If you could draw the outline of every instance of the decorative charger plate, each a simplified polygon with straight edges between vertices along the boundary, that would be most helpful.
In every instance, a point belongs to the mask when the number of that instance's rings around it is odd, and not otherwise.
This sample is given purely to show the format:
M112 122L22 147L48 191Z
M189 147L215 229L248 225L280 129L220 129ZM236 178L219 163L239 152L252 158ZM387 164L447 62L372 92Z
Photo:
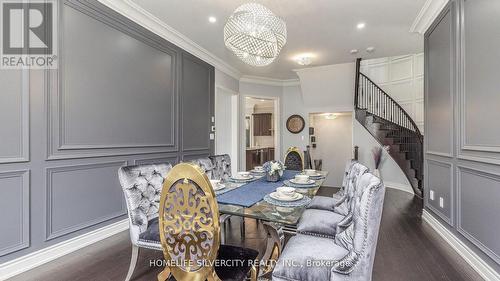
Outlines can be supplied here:
M305 126L305 122L302 116L298 115L292 115L287 119L286 124L286 126L289 132L296 134L300 133L304 128Z

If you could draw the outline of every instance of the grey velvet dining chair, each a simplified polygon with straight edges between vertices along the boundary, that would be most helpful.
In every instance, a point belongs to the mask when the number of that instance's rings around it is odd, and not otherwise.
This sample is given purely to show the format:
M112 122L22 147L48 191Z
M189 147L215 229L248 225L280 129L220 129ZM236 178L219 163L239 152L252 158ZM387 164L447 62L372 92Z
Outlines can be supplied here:
M326 203L319 209L308 209L304 211L297 226L297 232L307 234L331 238L335 236L339 229L342 229L349 222L353 215L354 199L355 194L358 187L357 183L361 177L370 170L367 167L358 163L354 163L351 167L347 176L346 186L344 194L338 201L330 197L322 203Z
M342 184L338 192L334 193L331 197L327 196L323 196L317 195L313 197L311 202L307 207L307 209L332 210L333 210L335 205L342 201L346 199L346 189L351 179L349 179L349 175L352 168L357 161L353 160L349 160L346 164Z
M119 168L118 173L120 183L123 190L128 212L130 238L132 245L132 251L130 265L125 280L130 280L134 272L137 262L140 248L144 248L161 251L162 247L159 240L151 239L151 233L158 229L158 214L160 197L164 180L169 172L172 168L172 164L144 164L146 165L126 166Z
M385 193L385 187L379 178L369 173L362 175L356 184L356 193L353 197L355 201L352 220L348 226L341 232L337 233L334 239L314 236L303 234L299 234L291 238L282 253L272 274L272 281L287 281L291 280L312 281L318 280L331 281L346 281L350 280L363 281L371 281L372 273Z

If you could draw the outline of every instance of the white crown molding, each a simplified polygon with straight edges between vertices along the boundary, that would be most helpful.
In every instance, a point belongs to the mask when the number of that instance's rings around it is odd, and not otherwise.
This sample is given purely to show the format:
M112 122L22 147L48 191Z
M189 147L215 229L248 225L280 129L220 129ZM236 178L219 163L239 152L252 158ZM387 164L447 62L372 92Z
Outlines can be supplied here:
M449 1L450 0L427 0L415 19L409 31L413 33L418 33L424 35L426 31L437 17Z
M500 281L500 274L497 272L482 259L463 242L459 239L449 230L440 223L434 216L424 209L422 215L422 219L430 225L451 247L485 280Z
M239 80L240 82L256 84L272 86L277 86L281 87L288 86L295 86L300 85L300 80L298 79L278 79L263 77L258 76L244 75Z
M75 251L119 233L128 229L129 227L129 220L127 219L122 220L73 238L28 254L7 262L0 265L0 280L4 280L39 266Z
M241 72L221 59L202 47L161 20L131 0L98 0L98 1L135 22L188 52L212 65L217 69L238 80L242 76Z

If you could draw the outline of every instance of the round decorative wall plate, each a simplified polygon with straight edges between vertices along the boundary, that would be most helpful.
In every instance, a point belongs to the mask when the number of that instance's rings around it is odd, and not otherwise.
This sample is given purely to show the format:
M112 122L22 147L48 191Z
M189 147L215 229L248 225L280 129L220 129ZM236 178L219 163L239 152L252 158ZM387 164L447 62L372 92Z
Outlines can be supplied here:
M286 124L286 126L289 132L296 134L300 133L304 128L305 126L305 122L302 116L298 115L292 115L287 119Z

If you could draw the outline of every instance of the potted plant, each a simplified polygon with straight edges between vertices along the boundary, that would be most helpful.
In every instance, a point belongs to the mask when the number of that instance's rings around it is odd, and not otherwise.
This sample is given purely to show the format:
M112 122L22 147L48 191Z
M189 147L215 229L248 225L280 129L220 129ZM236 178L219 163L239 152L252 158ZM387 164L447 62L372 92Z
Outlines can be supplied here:
M285 169L285 165L280 161L273 160L265 163L264 162L263 168L266 173L266 177L267 181L274 182L275 182L279 181L282 176Z

